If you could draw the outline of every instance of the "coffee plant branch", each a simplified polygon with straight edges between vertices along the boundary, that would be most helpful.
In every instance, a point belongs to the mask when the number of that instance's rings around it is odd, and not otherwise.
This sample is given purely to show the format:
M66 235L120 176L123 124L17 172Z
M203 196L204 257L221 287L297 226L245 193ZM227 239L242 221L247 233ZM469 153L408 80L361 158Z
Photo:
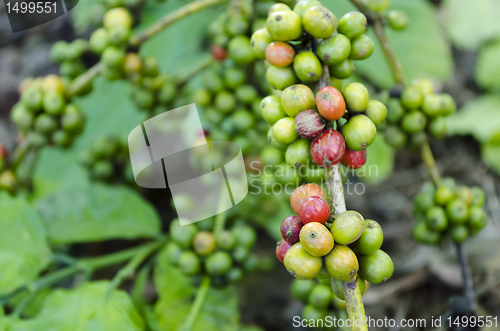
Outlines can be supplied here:
M200 311L210 286L211 279L208 275L204 276L204 277L200 286L198 289L195 300L192 306L185 325L182 329L182 331L191 331L193 327L197 317Z

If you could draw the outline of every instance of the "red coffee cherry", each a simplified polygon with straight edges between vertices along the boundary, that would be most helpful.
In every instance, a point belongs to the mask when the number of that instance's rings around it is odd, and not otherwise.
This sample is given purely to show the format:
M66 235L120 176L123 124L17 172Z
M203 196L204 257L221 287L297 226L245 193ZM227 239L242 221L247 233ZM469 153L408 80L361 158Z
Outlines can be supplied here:
M367 157L367 152L366 150L360 151L354 151L347 148L344 156L341 162L342 164L348 168L352 169L356 169L360 168L366 163Z
M227 57L227 52L221 46L217 45L212 45L211 50L212 55L216 60L221 61L225 60Z
M319 113L325 118L329 120L335 120L339 119L344 115L346 108L345 101L340 91L334 87L330 86L327 86L318 91L316 95L316 103Z
M281 233L282 237L288 244L292 245L298 242L299 240L300 231L303 225L300 218L294 215L285 218L282 222L280 228Z
M319 185L312 183L306 184L298 187L293 191L290 198L290 202L292 209L297 215L300 213L300 209L303 204L309 197L314 196L318 196L323 198L327 198L323 190Z
M300 112L295 118L295 129L298 134L303 138L307 139L311 139L319 135L324 130L326 123L325 119L314 109L310 109Z
M7 150L3 144L0 144L0 159L4 160L6 159L8 154Z
M342 135L337 130L329 129L331 130L326 130L319 136L315 138L312 142L310 149L311 154L313 161L321 167L331 167L336 164L340 162L344 156L346 148L344 139Z
M291 246L291 245L287 243L283 238L282 240L277 242L276 251L276 255L279 261L283 263L284 257L286 253Z
M266 48L265 52L266 60L272 65L279 67L285 67L290 65L293 61L295 57L295 52L292 46L284 42L276 41L269 44Z
M300 212L300 218L303 224L306 224L311 222L315 222L323 224L328 220L330 213L330 209L326 201L319 197L314 196L307 199L302 206Z

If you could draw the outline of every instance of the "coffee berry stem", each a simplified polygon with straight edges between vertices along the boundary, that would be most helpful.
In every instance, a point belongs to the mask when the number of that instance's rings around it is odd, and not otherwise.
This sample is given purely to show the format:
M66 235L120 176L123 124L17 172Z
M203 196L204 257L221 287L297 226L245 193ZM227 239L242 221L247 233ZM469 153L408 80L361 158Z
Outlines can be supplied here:
M205 299L210 286L211 279L208 275L204 276L204 277L196 295L195 300L192 306L186 323L182 331L191 331Z
M12 154L12 157L9 168L13 171L15 172L15 171L22 162L24 158L32 148L32 147L26 139L25 139L19 144L18 144Z
M351 330L354 331L368 331L368 328L361 318L365 317L365 311L362 299L361 293L357 285L358 281L358 277L356 276L348 281L342 282L347 311L348 318L353 322ZM356 321L359 323L354 323Z
M426 165L427 171L429 175L429 176L436 187L437 187L441 184L441 180L439 172L436 165L434 157L430 148L430 146L428 142L427 141L422 144L421 149L421 156L423 161Z
M73 96L79 93L82 89L100 73L102 66L103 65L99 62L93 66L88 70L84 73L75 79L70 86L68 92L69 96Z
M472 312L476 311L477 305L476 298L473 286L472 275L467 259L466 255L464 251L461 243L456 243L455 245L458 259L460 263L462 275L464 291L464 294L468 304L468 309Z

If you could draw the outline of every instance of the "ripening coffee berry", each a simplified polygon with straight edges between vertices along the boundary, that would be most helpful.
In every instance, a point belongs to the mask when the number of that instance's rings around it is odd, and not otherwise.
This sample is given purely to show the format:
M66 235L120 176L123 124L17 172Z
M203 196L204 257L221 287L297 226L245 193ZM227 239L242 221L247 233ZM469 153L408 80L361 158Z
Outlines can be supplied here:
M394 266L392 260L388 254L381 250L379 250L373 254L369 255L364 255L360 256L359 261L359 275L364 279L373 284L377 284L385 281L389 279L392 275L394 270Z
M348 59L345 60L340 62L332 65L330 67L330 73L334 78L341 79L345 79L350 77L354 71L354 65L352 60Z
M334 87L330 86L326 86L318 91L316 95L315 101L319 112L325 119L330 120L336 120L341 118L344 114L346 109L346 105L343 97L339 90Z
M291 245L287 243L283 238L282 240L277 242L276 251L275 249L276 257L277 257L279 261L283 263L284 257L286 253L291 246Z
M300 209L300 213L299 214L301 221L304 225L313 222L324 224L328 220L330 213L330 209L327 202L321 198L316 196L308 197L303 204Z
M302 28L301 17L292 11L277 11L279 12L274 12L269 15L266 22L266 28L273 39L277 41L289 41L297 39L301 36L302 32Z
M332 232L335 242L341 244L350 244L354 242L360 238L363 232L365 224L362 215L357 212L353 211L346 211L338 216L334 221L330 230Z
M285 88L294 84L297 82L297 77L292 67L293 66L284 67L282 68L270 65L266 71L266 78L269 84L273 87L279 90L284 90Z
M365 115L361 114L350 118L346 124L342 128L342 132L345 139L346 146L350 149L356 151L364 150L373 143L376 137L377 130L374 123Z
M367 20L366 16L361 13L362 12L354 11L346 14L340 18L337 29L339 33L344 35L350 39L352 39L364 33L367 27Z
M61 118L61 125L64 130L69 133L78 134L82 132L83 130L86 119L84 115L80 109L76 105L72 104L68 104L65 108L64 113Z
M313 140L311 146L310 150L313 161L321 167L331 167L334 165L339 163L342 159L344 157L346 145L343 136L337 131L332 129L323 131L320 135Z
M446 229L448 225L448 218L443 208L435 206L427 210L426 215L425 213L426 219L426 223L429 228L429 229L437 231L442 231Z
M291 8L287 5L283 3L277 3L273 5L269 8L268 15L269 15L275 12L282 11L291 11Z
M293 63L293 68L298 78L303 82L314 82L318 80L322 74L322 66L319 60L313 52L309 51L303 51L295 56Z
M299 167L304 166L312 166L312 160L310 152L310 147L312 141L304 139L299 139L294 142L290 144L287 148L285 155L285 159L287 164L291 166Z
M321 2L320 2L316 0L299 0L295 5L293 9L293 11L299 15L302 18L306 10L314 6L321 6Z
M344 156L341 162L343 165L350 169L358 169L362 167L366 162L367 158L367 152L366 150L360 151L354 151L347 148Z
M267 135L267 139L270 144L277 149L281 151L285 151L287 149L288 145L289 144L284 144L280 142L277 141L273 134L273 128L271 127L268 131Z
M185 251L179 256L178 263L179 268L184 274L189 275L194 275L200 272L201 268L201 264L199 258L194 252L190 251Z
M369 117L376 126L380 125L385 119L387 116L387 109L383 103L377 100L369 100L367 107L365 111L365 115Z
M295 51L292 46L284 42L276 41L268 44L265 50L265 59L272 65L279 67L284 67L288 66L292 64L295 57Z
M466 203L461 198L457 198L449 202L446 206L446 211L449 219L452 224L462 224L466 223L470 215L470 211Z
M308 280L313 278L322 270L323 260L319 257L315 257L311 255L304 249L302 244L298 242L291 247L287 252L284 258L284 263L287 270L291 275L298 279L304 280Z
M293 245L299 241L300 230L302 229L303 225L300 218L297 216L289 216L284 219L281 224L280 229L282 237L288 244Z
M205 263L205 267L207 271L210 275L221 275L225 274L231 269L232 265L232 261L231 257L228 253L223 251L219 251L211 255L207 258Z
M120 25L112 28L107 31L108 40L111 45L119 46L127 42L131 34L131 29L127 27Z
M279 120L273 125L272 130L274 138L279 142L285 144L290 144L298 138L298 135L295 129L294 119L291 117L286 117Z
M401 125L403 129L407 132L412 133L417 133L423 131L427 124L427 118L421 111L417 110L413 110L403 116L402 122Z
M317 51L318 57L325 63L329 65L336 64L348 59L351 49L351 43L349 39L345 36L341 34L336 34L322 41L319 45Z
M216 246L216 241L215 237L211 232L205 231L199 231L195 236L193 240L193 248L196 253L201 256L207 256L209 255L215 250Z
M400 10L390 10L387 14L386 18L387 17L390 27L391 25L391 28L397 31L402 30L406 28L409 22L409 19L406 13Z
M332 250L334 246L334 240L332 235L330 231L323 225L319 223L315 222L311 222L304 225L300 232L300 241L303 247L307 252L313 256L319 257L324 256Z
M351 40L351 48L349 58L353 60L362 60L366 59L372 55L374 49L374 45L373 41L367 34L362 34L352 39Z
M341 91L346 103L347 109L354 112L363 112L366 108L368 104L369 98L368 90L366 88L362 83L352 82L345 86Z
M292 209L297 215L300 213L300 209L303 204L309 197L316 196L323 198L327 198L322 188L316 184L311 183L309 184L305 184L298 187L293 191L290 198L290 202ZM300 218L299 221L300 223Z
M352 250L348 246L338 244L334 246L331 252L324 257L324 261L327 269L330 275L334 278L341 281L346 281L352 279L358 273L359 267L358 259Z
M318 136L324 129L326 125L325 119L314 109L309 109L299 113L295 118L294 122L295 124L295 129L299 136L305 139L312 139Z
M132 24L132 17L128 11L124 8L114 8L107 11L104 16L103 20L103 24L105 28L109 30L115 26L121 25L126 27L131 28Z
M211 48L211 53L214 59L215 59L218 61L222 61L226 59L227 57L227 53L225 50L225 49L218 45L212 45ZM255 55L255 50L254 53Z
M314 94L308 86L300 84L290 86L283 90L281 97L281 104L284 110L288 116L293 117L297 116L301 112L308 109L315 109L315 101Z
M334 14L324 6L314 6L307 9L304 13L302 17L302 21L305 31L317 39L323 39L327 38L331 36L335 30L337 26L337 20Z

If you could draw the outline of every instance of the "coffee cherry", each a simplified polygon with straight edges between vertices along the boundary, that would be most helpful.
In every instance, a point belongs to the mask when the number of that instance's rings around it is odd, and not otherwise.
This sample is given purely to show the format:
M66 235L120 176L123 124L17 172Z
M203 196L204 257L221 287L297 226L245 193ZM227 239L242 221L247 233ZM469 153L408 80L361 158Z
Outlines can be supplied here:
M469 234L468 228L463 225L455 225L457 226L453 226L450 232L451 239L455 242L459 243L464 242L467 238Z
M332 250L334 246L334 240L332 235L330 231L323 225L319 223L315 222L311 222L304 225L300 232L300 241L306 251L313 256L319 257L324 256ZM308 199L318 198L316 197L312 197Z
M215 59L218 61L222 61L226 59L227 57L227 53L225 50L225 49L218 45L212 45L211 48L211 53L214 59Z
M365 220L365 224L363 232L360 238L351 245L351 249L358 254L369 255L374 253L379 250L383 242L383 232L380 226L376 221L370 220Z
M108 160L97 160L93 165L91 171L91 175L93 179L103 181L108 181L112 178L114 169L112 163Z
M245 109L237 109L231 116L231 121L234 127L237 131L243 132L255 126L255 119L249 111Z
M303 226L301 220L298 216L289 216L284 219L281 224L280 229L282 237L288 244L292 245L299 242L299 238L300 232Z
M461 186L458 188L457 195L457 196L463 200L469 208L472 202L472 194L471 189L467 186Z
M229 92L224 90L216 94L214 102L215 107L223 113L228 113L233 110L236 105L236 100L234 96Z
M274 40L279 41L289 41L297 39L301 36L302 32L302 28L301 17L292 11L279 11L270 14L267 19L266 23L266 27L269 33Z
M390 2L389 0L368 0L368 6L370 10L381 12L385 11L388 7Z
M51 140L53 141L56 146L58 146L62 148L67 148L71 146L73 142L73 137L67 132L63 130L56 130L52 135Z
M486 213L481 206L472 206L470 209L470 216L467 224L474 230L480 230L486 226L488 221L488 218Z
M11 114L11 118L12 120L16 125L20 131L27 131L31 128L34 121L34 116L31 111L27 110L25 106L21 103L17 103L13 108Z
M95 30L93 34L91 36L89 42L90 49L94 52L98 54L100 54L110 45L107 32L105 28L100 28L96 30Z
M42 90L44 93L53 92L58 93L56 94L64 95L65 89L62 81L60 77L56 75L48 75L43 79L42 84Z
M244 226L239 226L235 227L232 231L236 242L238 246L243 247L248 249L252 247L255 243L256 241L256 235L255 230L251 227L247 225L242 225Z
M250 39L246 36L242 35L237 35L230 40L228 44L228 57L232 60L237 64L248 64L254 61L254 54L250 43Z
M266 72L266 78L269 84L273 87L279 90L284 90L285 88L294 84L297 82L297 77L292 67L290 66L281 68L270 65Z
M293 11L299 15L302 18L306 10L314 6L321 6L321 2L320 2L316 0L299 0L295 5L293 9Z
M403 116L405 112L405 111L401 105L400 100L396 99L390 99L387 106L387 122L394 124L398 123Z
M462 199L458 198L457 198L447 204L446 207L446 211L451 223L456 224L464 224L469 219L470 213L469 209L466 203Z
M172 241L171 241L166 244L166 245L164 249L165 255L167 262L168 262L174 265L177 265L181 254L183 252L181 247L176 243Z
M312 141L310 150L313 161L321 167L331 167L336 164L340 162L344 156L346 147L345 142L343 137L338 131L334 130L325 130L317 137Z
M284 259L284 263L287 270L291 275L298 279L305 280L311 279L315 277L321 270L323 264L323 260L319 257L315 257L311 255L304 249L302 244L300 242L295 244L289 249L285 255Z
M244 271L242 269L238 268L232 268L226 275L227 280L231 283L236 283L242 280L244 275Z
M366 116L361 114L350 118L346 124L342 128L343 135L345 139L346 146L350 149L356 151L364 150L374 142L376 135L377 131L375 126L373 122Z
M349 39L345 36L341 34L335 34L321 42L318 47L317 52L318 57L325 63L329 65L333 65L342 62L348 58L351 51L351 43Z
M13 171L11 170L6 170L0 173L0 190L8 191L11 195L15 194L18 185L16 177Z
M235 261L239 263L244 263L248 258L250 254L250 253L249 249L241 246L236 246L234 250L232 252L232 256Z
M309 197L316 196L320 197L324 199L327 198L322 188L316 184L306 184L296 188L292 193L290 198L290 202L292 209L296 214L300 214L300 208ZM300 218L298 221L300 222Z
M310 294L315 287L316 287L316 283L312 280L302 280L296 279L292 282L291 289L291 293L293 297L306 303L308 299Z
M277 96L268 96L261 100L260 108L262 116L268 123L272 125L282 118L286 117L287 115L283 109L281 102L281 99Z
M194 250L198 255L203 256L207 256L209 255L215 250L216 246L216 241L214 236L211 232L205 231L199 231L195 236L193 240L193 246Z
M364 60L372 55L374 49L374 45L373 41L370 37L365 34L362 34L352 39L351 40L351 47L350 51L349 58L353 60Z
M443 208L435 206L427 210L426 214L426 218L427 226L432 230L438 231L442 231L446 229L448 225L448 218Z
M150 91L144 88L137 88L132 94L132 99L139 109L146 110L151 108L154 104L154 94Z
M351 279L357 274L359 267L358 260L356 256L352 250L346 246L337 244L339 245L335 245L331 252L324 257L325 264L328 271L331 276L336 279L342 281L346 281Z
M309 109L299 113L295 118L294 122L295 124L295 129L299 136L305 139L311 139L318 136L324 129L326 125L325 119L319 115L317 111L313 109Z
M243 16L245 15L236 14L238 15L231 15L226 23L225 31L228 35L232 37L246 34L249 28L249 24L248 20Z
M322 66L319 60L313 52L309 51L303 51L296 55L293 61L293 68L298 78L303 82L314 82L318 80L322 74Z
M341 162L343 165L350 169L358 169L362 167L366 162L367 158L367 152L366 150L360 151L354 151L347 148L344 156Z
M425 220L423 221L419 221L416 225L413 230L413 234L414 238L418 241L426 244L433 245L438 244L440 240L440 236L439 232L430 229L427 225Z
M277 257L279 261L283 263L284 257L286 253L291 246L291 245L287 243L283 238L282 240L277 242L276 251L275 249L276 257Z
M54 43L50 51L50 58L53 62L57 63L61 63L66 60L66 56L69 45L66 41L59 41L55 43Z
M330 67L330 74L334 77L338 79L345 79L350 77L354 71L354 65L352 61L353 60L347 59L331 66Z
M330 209L327 202L321 198L316 196L308 197L300 208L299 214L301 221L304 225L313 222L324 224L328 220L330 213Z
M231 269L232 265L232 261L231 257L228 253L223 251L219 251L211 255L207 258L205 263L205 267L207 271L210 275L214 275L216 276L225 274Z
M424 96L426 95L430 95L434 94L434 91L433 84L429 79L423 78L419 78L411 81L410 86L418 88Z
M321 284L317 284L312 290L308 298L308 303L314 307L318 309L323 309L327 308L330 303L332 299L332 293L331 289L327 286Z
M287 148L288 144L285 144L277 141L274 136L273 133L273 129L272 127L268 130L267 139L269 143L271 143L272 146L281 151L285 151Z
M225 250L229 250L233 248L234 247L236 242L234 237L232 233L229 231L224 230L219 233L216 238L216 242L218 247Z
M401 96L401 105L407 109L417 109L421 107L424 101L424 96L420 90L419 88L413 87L409 87L405 88Z
M277 42L272 42L268 44L265 50L265 59L272 65L279 67L286 67L292 64L295 57L295 51L292 46L284 42L276 41Z
M347 38L352 39L364 33L367 27L367 21L366 16L361 13L357 11L353 11L346 14L341 17L338 23L337 29L339 33L345 35Z
M37 86L30 86L22 93L21 98L21 102L24 107L28 110L32 111L34 113L40 110L42 106L43 98L43 94L41 89Z
M123 26L119 25L112 28L107 31L107 35L109 44L117 46L119 46L127 42L131 34L131 29L128 27Z
M392 260L388 254L381 250L379 250L373 254L369 255L364 255L360 256L359 261L359 275L364 279L373 284L377 284L385 281L389 279L392 275L394 270L394 266Z
M472 201L472 205L474 206L478 206L480 207L484 205L485 201L485 196L484 192L481 188L474 186L476 187L471 187Z
M401 122L402 127L406 132L413 133L417 133L423 130L427 124L427 119L425 115L421 112L417 110L414 110L403 116L402 123Z
M312 160L310 152L310 147L312 141L304 139L299 139L294 142L290 144L287 148L285 155L285 159L287 164L291 166L299 167L304 166L308 166L312 165Z
M193 96L193 102L203 107L210 105L211 101L211 95L209 91L204 89L200 89L196 91L196 92Z
M184 274L189 275L194 275L200 272L201 266L201 265L200 261L198 257L194 252L190 251L184 251L180 256L178 260L178 264L179 268Z
M405 12L404 12L400 10L391 10L387 13L387 17L390 27L391 25L391 28L397 31L402 30L406 28L409 22L409 19Z
M415 210L419 212L424 212L433 207L434 205L434 196L435 192L433 191L425 191L420 193L415 197L414 204Z
M271 44L273 40L268 32L265 28L262 28L254 32L251 37L250 41L253 52L254 55L259 59L266 59L266 50L269 44Z
M298 138L298 135L295 130L294 119L291 117L286 117L277 121L272 127L273 133L274 138L279 142L285 144L290 144Z
M131 28L132 24L132 18L129 12L124 8L113 8L106 12L103 19L103 24L105 28L109 30L115 26L119 25Z
M323 39L327 38L331 36L335 30L337 26L337 20L334 14L324 6L314 6L307 9L304 13L302 17L302 21L305 31L317 39Z
M426 95L424 99L422 109L425 114L430 117L443 116L447 116L455 112L456 106L453 99L447 94L438 94L434 95Z
M277 3L273 5L269 8L268 15L269 15L275 12L282 11L291 11L291 8L287 5L283 3Z
M452 114L456 111L456 105L454 100L449 94L443 93L444 94L440 94L441 100L441 105L440 114L438 115L444 116L448 116Z
M236 68L230 68L224 71L224 78L223 76L225 86L230 89L235 89L239 86L244 84L246 80L246 74L244 70Z
M122 67L125 60L125 55L126 57L124 50L121 49L114 46L108 46L104 51L101 59L103 63L107 66L111 68L115 68L117 69Z
M190 248L192 244L194 238L197 232L196 226L192 224L181 226L179 222L173 221L170 226L170 235L173 241L177 243L181 247L185 249Z
M56 118L48 114L42 114L38 116L37 116L35 120L34 125L35 130L39 132L44 134L54 132L57 128L58 123L57 122Z
M341 244L350 244L354 242L360 238L363 232L365 223L363 217L358 213L354 211L346 211L338 216L334 221L330 230L332 232L335 242Z
M397 126L390 125L392 126L388 126L385 130L385 141L391 146L396 149L402 148L406 143L407 141L407 137L405 133Z
M305 85L292 85L283 90L281 97L281 102L283 109L290 117L294 117L301 112L307 109L314 109L315 103L314 95L311 89Z
M446 136L447 132L447 126L446 121L444 117L439 116L434 118L429 121L428 128L429 131L435 138L440 139Z
M346 103L348 111L359 112L363 112L366 108L368 104L369 98L368 91L364 85L360 83L352 82L345 86L341 91Z
M380 125L385 119L387 116L387 109L383 103L377 100L369 100L367 107L365 111L365 115L369 117L376 126Z
M327 86L318 91L315 99L318 110L321 115L328 120L335 120L339 119L344 115L346 108L345 102L343 97L339 90L334 87Z
M442 185L438 187L436 192L435 199L436 204L441 205L445 205L449 202L452 201L455 196L453 189L447 186Z

